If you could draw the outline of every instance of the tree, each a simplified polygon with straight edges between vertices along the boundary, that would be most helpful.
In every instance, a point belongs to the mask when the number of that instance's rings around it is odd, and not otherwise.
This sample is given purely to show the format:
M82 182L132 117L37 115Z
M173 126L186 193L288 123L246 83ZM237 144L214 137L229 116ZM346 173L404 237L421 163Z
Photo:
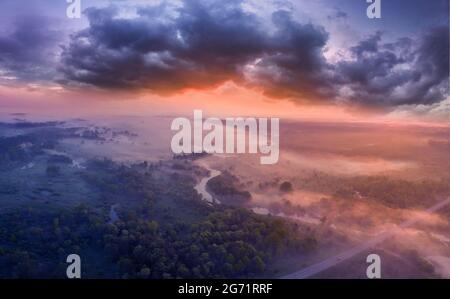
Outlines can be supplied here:
M149 278L149 277L151 273L150 269L148 267L144 267L139 271L138 276L139 278L143 278L144 279Z
M122 257L119 261L118 266L119 264L119 268L122 273L128 273L132 272L132 271L134 267L132 260L128 258L124 257Z
M180 264L177 270L177 275L183 278L185 278L189 277L190 273L188 268L183 264Z
M279 191L286 192L291 192L293 191L293 187L291 182L286 181L282 183L279 188L281 190Z
M265 269L265 264L262 259L258 256L254 256L252 260L250 266L250 271L252 271L254 273L259 273L264 271Z

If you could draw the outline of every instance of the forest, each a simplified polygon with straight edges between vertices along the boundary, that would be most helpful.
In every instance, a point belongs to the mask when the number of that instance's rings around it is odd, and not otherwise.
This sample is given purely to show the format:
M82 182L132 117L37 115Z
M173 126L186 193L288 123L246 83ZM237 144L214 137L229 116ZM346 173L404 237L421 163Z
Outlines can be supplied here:
M82 260L82 275L86 278L209 278L266 277L275 274L272 265L275 259L284 255L313 251L317 245L313 229L278 217L258 215L246 209L224 205L208 205L193 188L199 178L205 174L205 170L194 163L194 159L172 159L152 163L146 162L128 165L102 158L88 159L83 168L72 168L71 159L65 155L51 154L45 150L56 148L61 137L73 135L74 129L58 129L50 126L32 127L35 131L20 136L4 137L0 138L0 148L5 149L1 158L0 186L7 186L0 194L4 209L0 213L0 278L64 278L67 266L66 257L70 254L79 254ZM27 184L23 176L29 171L33 171L33 184ZM34 165L31 169L21 169L20 165L32 161ZM117 207L117 219L112 219L110 213L112 206ZM67 194L74 194L83 200L68 201ZM8 177L17 176L22 178L15 180Z

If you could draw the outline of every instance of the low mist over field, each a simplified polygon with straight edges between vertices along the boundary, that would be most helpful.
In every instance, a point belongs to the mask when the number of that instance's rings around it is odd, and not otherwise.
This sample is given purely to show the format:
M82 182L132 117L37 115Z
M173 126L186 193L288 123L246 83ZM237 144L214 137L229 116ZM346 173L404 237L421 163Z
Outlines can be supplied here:
M396 266L385 268L385 277L448 277L448 264L450 232L448 207L430 215L426 210L446 198L449 194L450 164L447 158L450 139L450 127L443 125L398 124L387 123L294 121L281 122L280 131L281 156L277 165L260 165L258 155L244 154L222 154L206 155L195 158L175 158L170 150L170 116L128 117L119 116L63 119L50 121L24 113L3 115L1 127L2 147L17 141L17 147L24 150L24 157L3 156L3 165L13 165L5 168L0 182L11 190L2 193L3 213L12 213L16 208L40 211L41 205L54 206L58 209L76 208L79 203L93 205L94 210L106 217L117 217L113 225L120 225L127 212L140 206L140 195L133 199L107 196L107 186L99 176L105 166L91 164L104 158L138 173L159 172L147 178L159 180L168 175L170 186L179 177L191 176L179 192L193 194L198 192L199 205L208 196L215 207L243 208L251 213L272 219L278 218L302 226L301 232L291 232L295 238L305 238L305 230L314 241L307 251L290 249L265 261L264 272L268 275L282 276L369 241L383 233L397 231L393 236L368 251L380 253L383 259ZM364 257L366 250L316 275L320 277L364 277ZM172 214L179 215L188 222L195 221L197 212L184 211L163 197L156 200ZM38 137L44 133L50 144L40 144ZM138 186L128 185L120 193L132 192ZM412 219L414 224L407 227L401 225ZM25 183L27 176L34 184ZM152 207L157 213L159 203ZM87 175L94 170L97 175Z

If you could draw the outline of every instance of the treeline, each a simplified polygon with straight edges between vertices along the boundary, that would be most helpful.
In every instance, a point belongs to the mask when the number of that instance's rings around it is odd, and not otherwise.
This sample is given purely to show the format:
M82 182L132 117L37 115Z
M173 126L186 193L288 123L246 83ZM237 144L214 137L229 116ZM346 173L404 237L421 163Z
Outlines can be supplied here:
M86 206L81 205L71 210L59 214L30 211L3 215L1 220L0 239L0 278L65 278L65 259L69 254L76 253L81 256L83 263L83 276L88 277L117 278L230 278L263 276L268 265L275 257L291 252L306 252L315 248L316 242L310 232L304 231L296 224L277 218L257 215L246 210L229 208L211 213L205 220L190 224L173 222L161 224L154 220L145 220L141 218L127 218L112 224Z
M124 278L224 278L253 277L263 274L268 264L276 257L289 252L309 251L315 248L316 240L300 230L298 225L276 218L260 216L243 209L230 208L212 213L203 221L189 225L181 223L160 226L157 221L129 219L105 227L104 242L105 250L119 266L119 275Z
M290 253L306 252L315 248L316 244L313 232L306 227L277 217L257 215L247 210L220 206L210 206L203 202L193 188L195 182L191 167L173 173L170 163L124 166L108 160L98 160L87 163L88 168L77 173L90 184L94 195L87 204L74 207L57 208L53 206L31 208L14 212L3 211L0 220L0 278L64 278L67 265L65 261L67 255L74 253L81 255L83 278L226 278L270 276L269 267L276 257ZM117 219L112 221L109 214L111 205L116 205Z
M191 167L180 168L176 180L171 171L164 173L164 165L145 165L123 166L107 160L99 160L88 163L89 174L85 175L86 180L95 185L101 190L104 198L126 197L128 203L119 212L121 220L104 226L102 230L105 253L118 265L118 276L125 278L154 278L251 277L264 274L267 266L275 257L291 252L312 250L316 244L311 232L296 224L275 217L261 216L243 209L216 207L210 207L200 200L193 190L194 181ZM186 219L186 215L193 212L198 216L194 220ZM170 207L164 204L171 202Z
M76 253L82 255L86 252L102 248L100 227L104 225L105 219L93 212L87 207L82 204L70 210L55 212L45 211L29 208L24 211L19 211L2 214L0 220L0 278L64 278L66 270L66 258L69 254ZM98 269L93 267L94 261L89 258L83 259L85 270L93 277L99 277Z
M6 164L12 162L19 162L17 161L24 162L29 161L31 157L30 151L37 149L33 146L27 150L20 145L25 144L31 144L36 140L30 136L18 135L20 136L4 137L0 137L0 164Z
M396 208L419 207L427 207L433 204L438 197L450 194L450 179L413 181L409 181L381 176L363 176L352 178L343 182L341 187L336 191L335 196L345 198L360 197L365 199L378 201L388 206Z
M48 128L39 129L39 131L21 134L22 135L8 136L0 136L0 166L5 166L9 167L12 165L18 164L22 165L23 163L31 161L35 156L43 154L43 149L54 149L60 137L66 134L66 130L50 127Z
M213 193L219 196L227 197L227 203L245 203L251 199L251 193L247 191L243 190L239 184L238 178L227 171L224 171L223 173L213 178L208 181L207 186Z

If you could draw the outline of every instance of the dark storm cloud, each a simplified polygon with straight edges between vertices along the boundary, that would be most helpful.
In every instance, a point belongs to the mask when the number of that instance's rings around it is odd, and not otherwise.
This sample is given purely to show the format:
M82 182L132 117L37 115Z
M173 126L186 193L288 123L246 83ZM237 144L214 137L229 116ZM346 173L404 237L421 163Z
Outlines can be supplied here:
M174 92L187 88L211 87L228 80L233 80L239 83L260 86L259 81L270 81L266 92L273 93L283 85L292 92L310 93L314 94L318 92L315 85L325 62L321 51L327 40L327 34L323 29L310 24L302 25L292 20L290 14L284 11L278 11L273 14L273 25L276 31L270 34L256 16L241 9L238 1L210 2L210 5L196 1L186 1L174 19L155 19L154 8L147 7L137 10L139 17L132 19L121 19L117 17L117 12L114 8L100 9L89 9L86 13L90 23L89 28L74 35L70 44L63 52L63 70L68 80L106 88L148 89L158 93ZM248 66L253 66L255 70L251 71Z
M345 97L349 100L366 105L383 105L430 104L442 101L448 96L449 58L449 31L447 26L431 28L424 36L417 40L413 40L406 38L400 39L394 43L383 44L381 32L376 34L362 41L356 46L351 48L355 60L340 62L336 67L336 72L340 78L341 85L347 87L347 93Z
M327 64L323 54L323 49L328 40L328 34L323 28L315 26L311 24L301 24L293 20L290 14L284 11L278 11L272 14L272 21L276 28L274 34L267 38L269 42L266 48L254 63L250 63L243 72L250 85L260 86L266 95L283 98L296 98L304 101L319 100L334 93L334 88L331 84L332 80L330 72L332 67Z
M378 45L381 40L382 33L380 32L376 32L375 34L366 39L361 41L355 46L350 49L354 55L355 54L359 59L364 53L374 53L378 52Z
M51 80L56 72L54 68L56 59L55 48L61 37L60 31L52 30L52 22L44 17L30 16L23 16L17 20L9 30L0 36L0 68L2 75L16 78L17 81L24 82L32 82L38 80Z
M327 32L322 27L296 21L289 12L283 10L273 11L270 26L266 26L255 14L243 10L240 5L241 1L185 1L182 6L168 14L166 5L138 8L136 18L121 18L115 8L90 8L86 12L90 27L73 35L70 43L63 49L61 68L67 84L83 84L107 89L148 90L158 94L168 94L191 88L208 88L216 86L228 80L263 91L267 96L309 101L342 100L363 105L380 106L392 106L408 104L429 104L442 101L448 93L448 28L443 26L430 29L424 37L415 39L405 38L387 43L382 33L378 32L349 48L352 58L333 64L328 63L323 54L329 40Z
M90 23L90 27L74 36L72 41L63 53L63 71L70 80L108 88L149 89L157 93L175 92L180 89L207 87L237 77L236 67L263 49L264 35L255 24L252 16L224 4L223 7L216 7L216 12L192 2L186 2L177 19L167 21L154 18L155 12L153 8L138 9L139 17L132 19L122 19L116 18L117 11L113 8L103 9L90 9L86 12Z

